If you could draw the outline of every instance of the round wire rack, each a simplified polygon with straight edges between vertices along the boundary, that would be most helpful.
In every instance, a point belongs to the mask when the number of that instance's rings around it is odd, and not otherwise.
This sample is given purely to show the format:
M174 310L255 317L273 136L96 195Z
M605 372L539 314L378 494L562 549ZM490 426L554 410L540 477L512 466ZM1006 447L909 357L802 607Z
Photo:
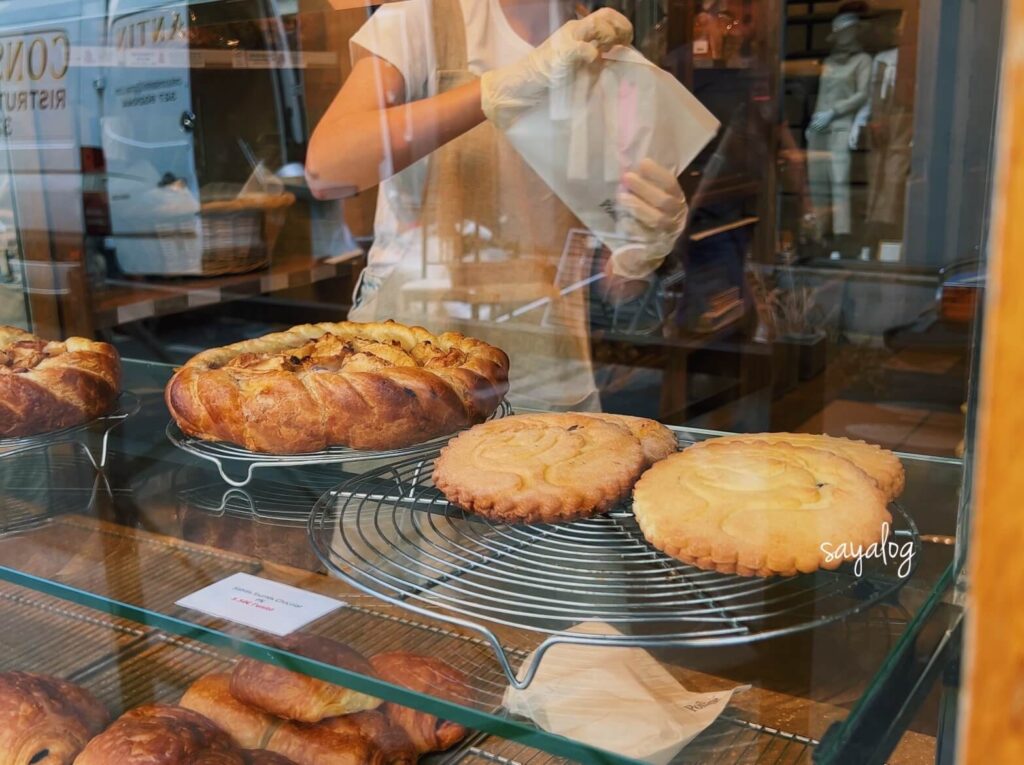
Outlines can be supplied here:
M111 431L140 410L140 399L133 393L125 391L120 394L115 407L110 413L81 424L58 430L23 437L0 439L0 459L39 449L47 448L59 443L74 442L84 451L94 468L105 468ZM101 433L98 458L92 447L83 436L94 432Z
M919 558L920 540L915 524L898 504L891 505L893 525L888 539L899 547L900 561L864 558L859 569L848 563L839 569L789 577L755 578L704 571L664 555L646 542L627 504L606 514L568 524L505 525L474 516L451 504L432 484L433 456L373 469L326 492L316 503L308 523L313 550L331 572L363 591L408 610L474 630L489 642L512 686L523 689L531 682L547 649L559 643L614 645L651 648L721 645L751 642L819 627L859 612L893 595L913 572ZM530 660L514 671L499 637L501 625L545 635ZM594 635L568 631L586 621L612 624L618 635ZM909 566L898 572L898 562L909 557Z
M337 470L311 467L289 471L273 471L273 479L259 477L244 488L231 486L226 488L223 483L213 482L194 484L190 482L176 494L178 501L185 506L219 517L227 516L248 520L267 525L305 528L308 524L310 512L318 497L326 490L338 483L339 477Z
M242 488L251 482L256 469L293 467L375 461L380 460L395 461L415 456L432 454L444 446L454 434L448 434L406 447L390 450L358 450L342 446L330 447L322 451L293 454L270 454L253 452L229 443L206 441L184 434L173 420L168 423L166 430L167 437L177 447L195 456L213 463L224 481L233 487ZM488 419L498 419L512 414L511 405L504 399L497 409Z

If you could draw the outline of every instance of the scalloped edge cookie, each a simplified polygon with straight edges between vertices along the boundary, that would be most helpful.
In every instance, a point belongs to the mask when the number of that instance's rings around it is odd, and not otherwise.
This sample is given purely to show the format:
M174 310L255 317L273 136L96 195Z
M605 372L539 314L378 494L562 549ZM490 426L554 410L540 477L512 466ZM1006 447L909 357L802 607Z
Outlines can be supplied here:
M468 511L495 521L510 523L553 523L570 521L604 512L627 496L645 466L644 452L639 440L625 426L578 414L526 414L496 420L478 425L452 439L439 455L433 473L433 482L450 502ZM585 430L591 439L589 453L575 456L560 464L578 473L578 484L548 482L545 475L553 466L539 459L523 459L510 448L508 460L499 467L481 464L474 454L489 441L502 441L501 436L510 432L535 431L540 439L546 430ZM542 480L536 481L534 473L539 469Z
M645 472L634 488L634 515L648 543L670 556L702 569L746 576L790 575L837 568L844 560L829 556L820 548L823 543L867 546L882 539L882 523L891 522L884 494L868 475L849 461L827 451L788 444L740 441L712 441L698 449L689 448L660 462ZM808 501L798 506L759 510L747 490L757 491L756 468L770 465L774 475L766 476L766 483L791 470L798 470L786 490L779 488L779 504L793 499L794 493L804 493ZM686 476L711 467L736 476L700 493L687 485ZM809 472L818 484L799 486L798 478Z

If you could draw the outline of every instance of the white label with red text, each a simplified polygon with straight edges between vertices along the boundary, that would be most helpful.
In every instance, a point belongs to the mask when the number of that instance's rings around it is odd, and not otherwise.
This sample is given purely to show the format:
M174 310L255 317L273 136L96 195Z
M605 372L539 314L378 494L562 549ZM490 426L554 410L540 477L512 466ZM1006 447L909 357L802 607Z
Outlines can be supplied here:
M244 573L237 573L193 593L175 603L180 606L196 610L208 615L224 619L279 636L287 635L345 605L344 602L294 587Z

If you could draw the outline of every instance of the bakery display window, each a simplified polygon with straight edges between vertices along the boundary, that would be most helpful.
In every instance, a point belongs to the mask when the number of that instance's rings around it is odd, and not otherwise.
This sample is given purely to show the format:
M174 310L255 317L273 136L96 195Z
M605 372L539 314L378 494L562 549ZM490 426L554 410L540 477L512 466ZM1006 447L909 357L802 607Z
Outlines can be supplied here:
M987 594L991 575L972 553L989 518L999 423L1013 419L1002 387L1016 358L1004 251L1013 251L1020 22L1002 2L690 0L578 3L559 0L0 0L0 757L21 763L130 763L144 755L131 742L146 738L148 762L304 763L870 763L953 762L974 722L961 664L987 669L963 633L974 613L968 565Z

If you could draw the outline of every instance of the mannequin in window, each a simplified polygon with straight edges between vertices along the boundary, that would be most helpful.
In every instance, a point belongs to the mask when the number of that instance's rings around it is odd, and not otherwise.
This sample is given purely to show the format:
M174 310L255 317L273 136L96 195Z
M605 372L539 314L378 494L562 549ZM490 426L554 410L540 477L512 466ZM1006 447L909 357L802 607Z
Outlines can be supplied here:
M849 239L851 231L850 178L851 154L849 137L856 113L868 101L872 62L871 56L864 52L859 41L860 19L855 13L841 13L834 18L829 42L831 50L823 65L815 108L807 129L809 183L819 241L830 233L827 224L831 219L831 232L835 249L844 252L851 250Z
M858 114L850 134L850 148L867 148L868 199L865 214L866 230L864 244L874 250L882 239L901 240L905 204L906 182L909 175L913 121L912 88L900 86L904 73L897 77L904 16L888 17L880 30L885 48L873 57L869 100Z

